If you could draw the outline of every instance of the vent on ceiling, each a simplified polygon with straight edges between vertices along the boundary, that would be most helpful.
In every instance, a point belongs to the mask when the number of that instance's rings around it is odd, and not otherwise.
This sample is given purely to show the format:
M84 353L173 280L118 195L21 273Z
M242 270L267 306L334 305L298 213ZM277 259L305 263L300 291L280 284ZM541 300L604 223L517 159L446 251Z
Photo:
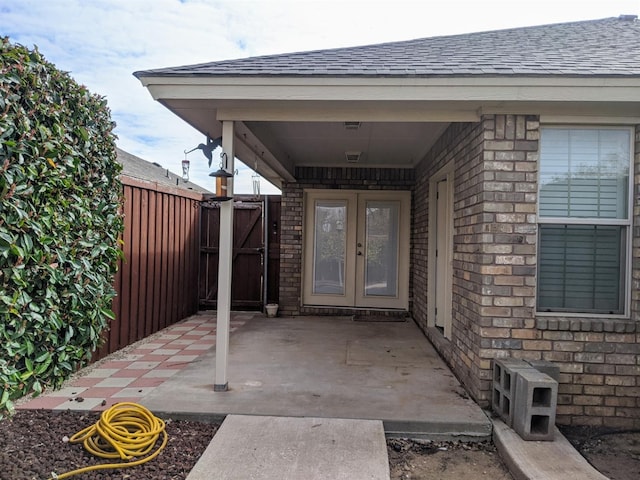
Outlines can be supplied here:
M358 163L360 159L361 155L361 152L357 151L347 151L349 152L345 152L346 160L349 163Z
M360 128L361 124L361 122L353 121L345 121L344 123L345 129L350 130L356 130Z

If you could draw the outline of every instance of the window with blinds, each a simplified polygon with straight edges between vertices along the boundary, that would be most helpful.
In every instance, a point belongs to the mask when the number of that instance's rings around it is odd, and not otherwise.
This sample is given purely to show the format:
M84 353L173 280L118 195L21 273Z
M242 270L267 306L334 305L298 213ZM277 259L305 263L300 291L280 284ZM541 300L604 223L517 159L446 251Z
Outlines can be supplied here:
M630 229L631 130L623 128L548 128L541 129L539 177L539 220L537 309L541 312L568 312L602 314L624 314L628 279L627 264Z

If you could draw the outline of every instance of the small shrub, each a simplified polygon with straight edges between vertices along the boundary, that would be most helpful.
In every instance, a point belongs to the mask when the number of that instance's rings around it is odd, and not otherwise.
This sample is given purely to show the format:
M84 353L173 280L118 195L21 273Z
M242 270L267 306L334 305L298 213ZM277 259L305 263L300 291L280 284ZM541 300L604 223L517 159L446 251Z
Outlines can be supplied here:
M115 292L112 285L120 252L117 242L123 226L120 208L122 187L117 178L121 168L116 161L114 127L105 98L93 94L44 59L38 51L11 44L7 38L0 39L0 416L12 410L12 400L29 393L39 394L44 388L56 388L91 357L101 340L101 334L113 316L110 308Z

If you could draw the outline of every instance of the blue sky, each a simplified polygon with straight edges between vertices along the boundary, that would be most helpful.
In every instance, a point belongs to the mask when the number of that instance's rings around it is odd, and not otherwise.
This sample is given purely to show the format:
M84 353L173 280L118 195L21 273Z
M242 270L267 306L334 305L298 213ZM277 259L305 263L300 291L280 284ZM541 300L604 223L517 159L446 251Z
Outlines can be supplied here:
M117 125L118 144L120 148L177 172L185 151L204 141L202 136L155 101L132 75L133 71L260 55L368 44L479 31L618 16L622 14L640 14L640 0L486 0L360 1L346 0L324 1L300 0L225 1L205 0L0 0L0 35L10 37L11 41L30 47L37 46L46 58L95 93L106 97ZM192 181L211 189L207 160L198 151L190 155ZM251 170L241 166L235 185L236 193L251 193ZM278 191L261 181L262 193L272 193Z

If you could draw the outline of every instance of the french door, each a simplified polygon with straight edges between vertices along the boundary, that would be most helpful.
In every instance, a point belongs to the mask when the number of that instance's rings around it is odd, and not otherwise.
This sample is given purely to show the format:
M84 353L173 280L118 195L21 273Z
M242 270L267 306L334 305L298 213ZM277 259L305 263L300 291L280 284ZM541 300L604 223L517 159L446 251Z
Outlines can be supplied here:
M410 192L383 191L379 192L310 190L305 192L305 235L303 303L307 305L372 308L408 309L410 214Z

